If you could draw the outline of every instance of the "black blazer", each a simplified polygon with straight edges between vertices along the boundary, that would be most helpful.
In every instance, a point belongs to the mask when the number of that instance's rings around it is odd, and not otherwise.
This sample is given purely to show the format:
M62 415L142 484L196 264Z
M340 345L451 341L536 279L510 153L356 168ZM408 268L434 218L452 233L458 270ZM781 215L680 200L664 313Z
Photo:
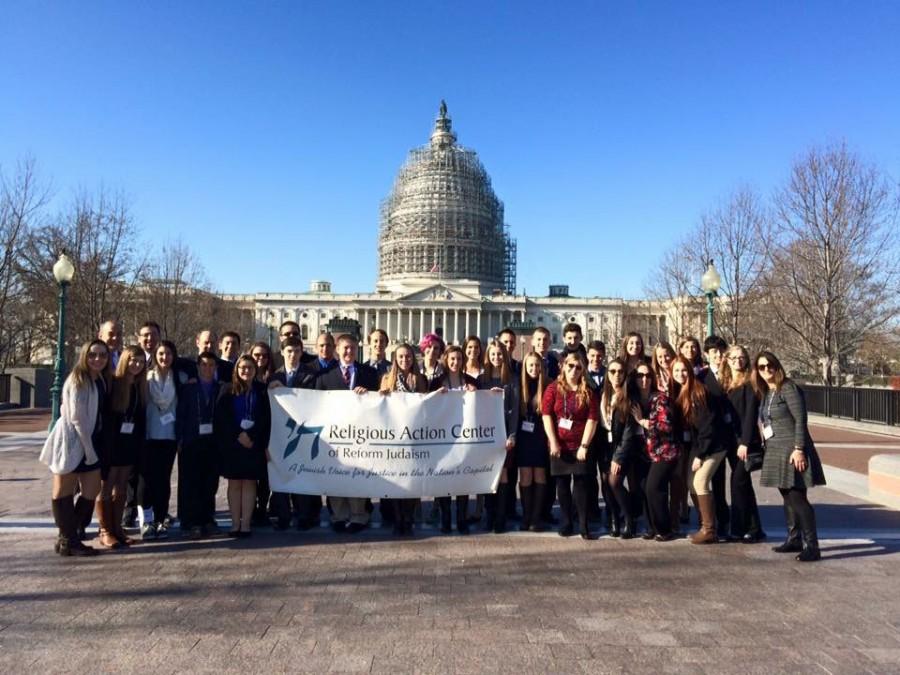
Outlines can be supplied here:
M729 392L727 397L728 407L728 412L731 416L731 425L739 445L745 445L751 452L760 448L762 441L757 423L760 403L749 382Z
M328 391L331 390L347 390L348 386L344 381L342 371L339 365L321 373L315 382L315 389ZM363 387L370 391L378 391L380 387L380 380L375 370L368 365L355 362L356 374L356 379L354 386L359 387Z
M718 435L718 443L722 445L722 449L732 451L736 449L737 445L733 436L730 432L730 427L734 422L733 416L730 411L729 399L720 382L715 375L710 367L700 372L697 378L706 387L707 395L712 401L710 406L718 415L716 434Z
M220 448L230 447L236 443L241 431L240 420L235 418L233 407L234 396L230 384L221 386L215 407L214 420L214 433L216 441ZM258 382L253 382L253 388L255 400L253 412L254 426L246 432L253 442L253 450L263 450L268 446L271 423L271 414L268 394L265 384Z
M179 357L176 361L175 366L175 370L184 373L188 379L198 379L198 375L197 360L184 357ZM226 360L217 357L217 366L216 377L218 382L223 384L231 382L233 372L234 364Z
M287 377L287 372L284 367L280 368L273 373L270 378L270 382L276 381L288 387L310 389L314 388L318 373L313 371L302 363L294 374L293 381L288 384Z
M202 385L198 382L192 382L185 385L178 397L176 420L176 437L179 443L187 444L199 438L199 424L214 423L215 407L221 385L215 382L209 399L204 399L202 392Z

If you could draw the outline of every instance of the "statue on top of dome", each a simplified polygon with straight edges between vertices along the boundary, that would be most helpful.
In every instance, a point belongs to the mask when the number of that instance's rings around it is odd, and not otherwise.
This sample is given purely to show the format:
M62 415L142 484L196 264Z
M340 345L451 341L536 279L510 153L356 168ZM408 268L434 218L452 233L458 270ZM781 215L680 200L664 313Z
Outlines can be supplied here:
M447 111L447 106L445 100L442 99L440 103L439 112L440 117L445 118L447 117L448 109Z

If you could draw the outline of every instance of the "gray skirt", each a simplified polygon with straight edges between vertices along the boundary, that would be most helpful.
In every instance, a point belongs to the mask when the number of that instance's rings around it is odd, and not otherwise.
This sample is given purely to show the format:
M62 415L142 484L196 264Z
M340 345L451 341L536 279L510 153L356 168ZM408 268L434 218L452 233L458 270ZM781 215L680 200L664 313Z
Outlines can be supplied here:
M805 450L807 461L807 466L804 472L798 472L790 461L790 457L794 447L768 444L766 447L760 477L760 486L784 489L798 488L804 489L827 484L820 459L814 445L809 445Z

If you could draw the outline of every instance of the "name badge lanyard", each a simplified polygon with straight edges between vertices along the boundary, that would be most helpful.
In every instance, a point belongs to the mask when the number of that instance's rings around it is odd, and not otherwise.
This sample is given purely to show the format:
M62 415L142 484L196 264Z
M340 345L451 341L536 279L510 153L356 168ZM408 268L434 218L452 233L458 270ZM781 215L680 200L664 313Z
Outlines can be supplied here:
M773 436L774 432L771 426L771 408L774 401L775 393L773 390L768 393L768 403L764 412L762 408L760 408L759 419L760 432L763 440L767 440Z
M243 419L240 424L241 428L246 431L250 429L254 426L253 411L255 400L255 393L251 390L245 395L246 401L246 407Z
M120 433L125 434L132 434L134 430L134 416L136 412L138 391L136 385L132 384L131 389L129 406L125 413L124 418L120 426Z

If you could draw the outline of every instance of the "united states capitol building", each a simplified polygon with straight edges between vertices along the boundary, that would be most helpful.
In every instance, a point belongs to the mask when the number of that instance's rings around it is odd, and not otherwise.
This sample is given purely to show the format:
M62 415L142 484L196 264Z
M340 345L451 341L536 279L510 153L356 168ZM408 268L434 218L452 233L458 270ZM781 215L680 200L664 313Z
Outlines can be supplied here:
M226 300L254 314L258 339L269 340L282 321L293 320L300 324L303 341L311 341L322 332L357 332L363 339L374 327L386 330L392 343L407 341L416 344L424 333L436 332L449 343L461 344L469 334L488 339L509 325L525 344L536 327L547 327L556 346L562 342L562 326L569 321L582 325L585 341L600 339L612 350L627 331L639 331L650 344L669 339L673 316L664 303L609 297L570 297L566 283L549 285L546 296L516 294L516 242L504 220L504 209L476 152L458 144L446 106L442 101L429 143L410 152L381 208L378 277L374 292L333 294L330 281L312 280L308 292L264 293L225 296Z

